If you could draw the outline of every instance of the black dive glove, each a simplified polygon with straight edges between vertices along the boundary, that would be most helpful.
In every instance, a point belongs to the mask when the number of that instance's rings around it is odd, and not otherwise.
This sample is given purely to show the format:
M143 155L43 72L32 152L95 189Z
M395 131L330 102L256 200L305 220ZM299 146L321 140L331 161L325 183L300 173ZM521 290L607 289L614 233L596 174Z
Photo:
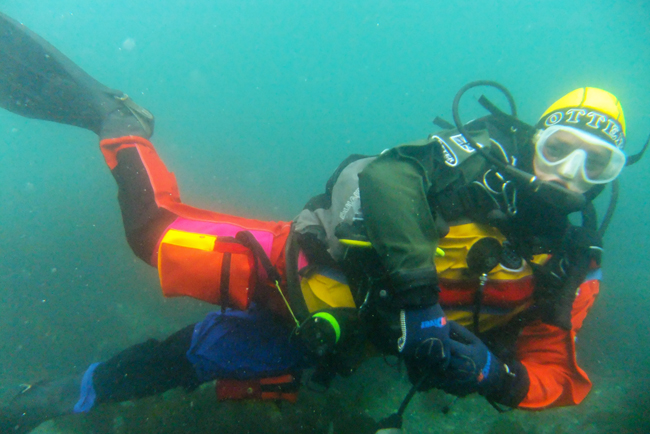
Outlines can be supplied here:
M421 390L425 390L435 387L457 396L462 397L472 393L477 392L494 402L513 407L517 407L527 394L529 386L529 379L525 367L520 363L515 361L508 364L501 362L486 346L480 339L468 330L453 321L449 321L451 332L451 356L449 365L444 371L424 369L420 366L409 365L409 375L412 381L416 381L429 373L422 385Z
M568 226L559 248L545 265L537 268L537 281L535 291L536 302L541 314L541 318L544 323L556 326L568 331L572 329L571 320L571 312L579 287L584 281L589 271L600 266L602 251L602 239L596 231L576 226Z
M444 368L449 364L450 348L451 340L449 336L449 324L439 303L426 308L416 309L404 309L400 311L400 323L402 335L398 340L398 350L410 364L420 364L431 367Z
M404 271L393 274L391 278L395 291L393 305L400 310L400 322L401 336L398 340L397 345L398 350L409 363L421 364L443 368L449 363L449 349L450 343L448 322L438 301L438 295L440 291L437 284L437 275L434 267L429 268Z

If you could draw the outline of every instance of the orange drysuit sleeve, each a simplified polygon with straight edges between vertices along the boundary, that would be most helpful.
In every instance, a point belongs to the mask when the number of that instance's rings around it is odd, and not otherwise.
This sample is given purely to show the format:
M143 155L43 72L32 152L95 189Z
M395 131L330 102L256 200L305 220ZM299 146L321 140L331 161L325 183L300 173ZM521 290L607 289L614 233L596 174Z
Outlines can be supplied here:
M568 331L543 323L539 320L525 327L517 341L516 348L517 358L525 367L528 373L530 381L529 391L518 407L526 409L538 409L579 404L586 396L591 388L591 383L587 375L577 364L575 347L576 335L580 328L599 291L599 281L595 279L584 282L580 287L572 309L572 330Z

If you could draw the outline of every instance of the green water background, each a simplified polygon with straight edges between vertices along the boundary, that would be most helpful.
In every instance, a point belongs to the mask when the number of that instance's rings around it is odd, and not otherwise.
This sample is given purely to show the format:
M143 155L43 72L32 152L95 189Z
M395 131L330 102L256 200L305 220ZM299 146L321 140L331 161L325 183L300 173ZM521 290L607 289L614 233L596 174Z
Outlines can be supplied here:
M493 79L507 86L516 98L521 118L532 123L556 99L579 86L603 87L618 96L626 113L629 153L637 152L650 130L650 7L645 1L546 1L542 2L414 1L126 1L2 0L0 10L25 23L105 84L123 90L156 115L154 142L162 158L177 176L183 200L191 205L262 219L291 219L311 196L320 192L338 162L351 153L373 154L406 141L422 138L435 129L430 122L437 114L451 120L450 106L457 89L470 80ZM70 373L149 337L162 337L184 325L198 320L210 308L191 300L162 300L155 270L137 261L124 240L114 181L104 163L93 134L80 129L21 118L3 110L0 123L0 387ZM616 217L605 239L604 280L600 297L579 340L579 362L594 380L594 391L582 406L557 413L599 433L630 419L631 432L648 423L650 330L648 195L650 158L625 171ZM472 425L477 432L488 432L500 423L482 400L456 406L459 433L470 414L489 414L489 423ZM422 397L410 417L417 431L437 433L442 425L426 418L437 412ZM550 419L519 411L514 417L527 433L553 428ZM402 392L357 405L369 411L382 403L394 411ZM481 114L473 102L481 92L469 93L463 111L466 118ZM372 379L379 368L362 370L361 378Z

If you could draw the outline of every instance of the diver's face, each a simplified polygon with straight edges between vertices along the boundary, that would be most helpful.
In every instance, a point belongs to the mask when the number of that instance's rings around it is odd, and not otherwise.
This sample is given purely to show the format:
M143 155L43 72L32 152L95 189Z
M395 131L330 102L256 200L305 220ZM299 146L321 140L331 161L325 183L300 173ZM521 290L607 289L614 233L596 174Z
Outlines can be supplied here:
M570 190L581 193L586 192L595 185L609 182L617 176L625 163L625 157L620 150L598 138L573 128L555 126L541 132L536 137L535 142L536 150L533 162L535 174L539 180L556 182Z

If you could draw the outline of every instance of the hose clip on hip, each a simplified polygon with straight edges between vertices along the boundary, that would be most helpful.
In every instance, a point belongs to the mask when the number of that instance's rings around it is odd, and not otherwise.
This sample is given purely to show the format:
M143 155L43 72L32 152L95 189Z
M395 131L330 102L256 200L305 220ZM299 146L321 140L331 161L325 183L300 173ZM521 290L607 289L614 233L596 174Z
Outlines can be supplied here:
M324 356L332 352L338 343L341 337L341 327L337 319L331 313L324 311L320 311L307 318L295 331L295 335L300 336L301 340L305 343L310 351L320 357Z

